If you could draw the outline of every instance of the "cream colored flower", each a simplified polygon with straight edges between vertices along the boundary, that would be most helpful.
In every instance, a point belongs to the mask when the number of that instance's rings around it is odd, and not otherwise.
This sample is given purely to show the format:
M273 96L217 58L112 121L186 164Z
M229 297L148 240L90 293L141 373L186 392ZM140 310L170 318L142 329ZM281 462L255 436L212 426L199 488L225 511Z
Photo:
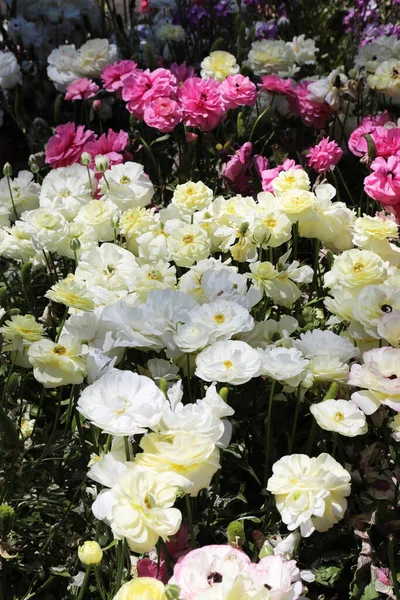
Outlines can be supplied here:
M77 67L78 71L87 77L99 77L106 66L114 62L117 58L117 48L115 44L110 44L108 40L96 38L97 39L91 39L81 46L79 50L79 63Z
M400 310L390 311L382 315L377 325L377 331L379 336L388 342L394 347L399 348L400 346Z
M34 368L33 373L35 378L47 388L52 388L72 384L81 384L87 372L87 367L85 357L87 353L87 346L82 345L72 336L66 335L61 337L58 343L45 339L33 343L28 350L28 357L29 361Z
M328 454L324 453L316 457L311 458L306 455L296 454L289 456L285 456L273 465L273 474L267 484L267 490L275 495L277 508L281 514L283 522L287 525L289 530L296 530L299 526L302 537L309 537L315 531L325 532L343 518L347 505L346 497L350 494L350 474L335 460Z
M253 42L247 59L246 64L253 70L254 74L260 76L272 73L277 73L282 75L287 74L293 68L294 62L294 57L292 51L283 41L271 40L263 40Z
M176 489L159 474L155 474L150 470L136 466L120 478L118 483L110 489L100 493L92 506L92 510L96 518L103 520L110 524L114 537L118 539L126 538L129 546L133 552L142 553L151 551L156 545L160 537L165 541L179 530L182 518L180 511L173 507L176 497Z
M4 342L10 347L8 348L3 346L3 350L21 350L35 342L41 340L44 336L44 327L36 321L33 315L28 314L26 315L14 315L0 327L0 332L4 338Z
M87 565L97 565L102 561L103 552L98 542L94 541L86 541L83 545L78 547L78 557L82 564Z
M104 241L112 241L114 238L114 229L111 220L114 215L118 215L119 211L118 207L112 202L108 200L92 200L86 205L81 207L76 217L76 222L92 229L96 236L97 240Z
M167 246L172 258L178 266L184 266L189 267L195 262L207 258L210 252L210 247L211 243L207 234L202 228L197 225L186 223L177 219L173 219L166 222L164 230L167 235Z
M205 79L211 78L221 82L226 79L230 75L234 75L239 73L240 68L236 61L236 57L226 51L214 51L200 63L201 69L200 76Z
M316 196L311 192L297 188L290 191L284 192L277 197L277 203L279 210L286 214L291 221L295 222L303 218L307 218L310 210L315 208L316 204Z
M293 169L293 168L286 171L282 170L277 177L273 180L272 185L275 195L279 196L287 192L295 190L301 190L310 191L310 181L307 173L302 169Z
M44 296L53 301L75 309L86 311L94 310L95 306L92 294L90 292L87 287L80 282L75 281L74 276L69 275L66 279L59 281L50 288Z
M157 29L157 37L161 40L166 41L179 42L184 41L186 36L183 27L179 25L175 25L171 23L166 23Z
M196 356L196 376L206 381L211 381L225 382L235 385L240 385L259 375L261 364L261 359L258 352L245 342L228 340L223 342L216 342L205 349Z
M331 399L315 404L310 407L310 411L321 428L325 430L334 432L347 437L353 437L364 434L368 431L368 427L365 415L352 401Z
M220 466L218 449L209 437L202 436L183 431L172 433L151 433L144 436L140 443L143 453L136 455L135 462L139 465L151 470L156 474L165 473L172 484L179 487L192 496L197 496L200 490L209 486L213 476Z
M114 600L167 600L167 596L165 594L165 585L160 581L151 577L138 577L128 582L123 585L113 599Z
M374 74L368 75L367 80L368 84L371 88L395 98L400 95L400 60L397 58L390 58L390 59L381 63L376 69Z
M353 293L357 293L361 288L370 284L380 284L386 279L389 265L385 262L376 254L368 250L351 249L343 252L340 256L336 256L331 271L325 274L324 278L325 286L329 288L334 288L338 286L343 286Z
M213 197L213 191L201 181L195 182L189 181L188 183L182 184L176 186L171 202L183 215L190 215L197 211L206 209L211 204Z
M358 295L355 301L353 311L354 318L362 324L368 334L376 338L379 338L377 327L381 317L394 311L400 311L400 291L398 287L389 285L382 284L380 285L373 285L364 287Z

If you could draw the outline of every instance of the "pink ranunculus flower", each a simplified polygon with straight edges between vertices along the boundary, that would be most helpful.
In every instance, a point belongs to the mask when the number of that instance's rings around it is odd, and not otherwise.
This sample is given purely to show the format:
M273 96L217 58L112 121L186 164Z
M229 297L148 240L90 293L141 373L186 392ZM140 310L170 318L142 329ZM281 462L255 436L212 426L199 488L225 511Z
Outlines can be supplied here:
M166 568L165 561L161 560L159 565L157 561L154 561L149 558L143 558L139 559L136 565L138 577L148 577L156 579L161 581L165 581L166 573Z
M379 126L373 131L372 136L375 147L375 153L377 157L380 156L386 158L392 155L400 155L400 128L396 127L391 128L387 128L384 126Z
M191 66L187 66L185 61L181 64L175 63L170 64L170 70L172 74L176 77L177 81L179 84L191 77L195 77L195 69Z
M308 165L314 169L318 173L323 173L334 167L339 161L343 155L343 152L335 141L330 141L329 138L323 138L318 144L310 149L307 155L308 161Z
M274 168L270 169L263 170L261 173L262 188L264 192L265 191L273 192L272 181L278 176L281 171L287 171L290 169L302 169L301 165L296 165L295 161L291 159L285 159L282 164Z
M148 126L153 127L164 133L173 131L176 126L182 121L182 116L183 116L181 108L178 103L174 99L167 97L158 97L151 101L148 106L145 107L143 119Z
M94 157L100 154L107 156L110 161L110 165L119 164L127 160L131 160L133 158L131 154L124 149L127 147L129 140L128 134L122 130L115 132L110 128L107 133L102 134L97 140L88 143L85 147L85 151L92 155L93 160L90 168L94 168Z
M375 116L369 115L363 118L360 124L351 134L349 138L348 145L351 152L355 155L360 157L367 153L368 148L367 146L367 142L364 136L372 133L377 127L382 126L390 120L390 114L385 110L382 114Z
M292 79L283 79L276 74L273 74L262 77L262 83L258 86L265 91L274 93L287 95L295 97L295 91Z
M388 205L390 206L399 205L400 201L400 156L391 156L386 159L379 157L374 160L371 165L372 173L364 179L364 191L372 198L380 202L385 206Z
M133 74L137 69L137 63L131 60L121 60L110 65L107 65L103 71L101 77L105 89L110 92L117 92L121 90L125 80Z
M222 175L227 178L238 193L247 193L251 191L251 175L250 170L251 164L252 142L247 142L242 145L228 161L222 171Z
M68 85L66 91L65 99L73 101L81 100L85 100L94 97L98 91L99 87L96 83L91 80L87 78L79 78Z
M177 533L169 537L169 541L166 542L166 548L169 554L172 559L177 560L189 552L189 529L187 524L183 523L182 524Z
M177 585L180 589L180 596L181 600L189 600L194 599L202 592L220 584L227 577L234 579L235 575L245 573L251 561L246 554L240 550L228 545L210 545L197 549L193 550L181 558L174 567L174 574L168 583Z
M257 97L257 89L254 83L247 77L240 74L230 75L222 82L220 84L219 90L226 109L234 109L240 106L251 106L255 104Z
M287 94L287 98L290 110L294 113L299 115L303 124L318 129L322 129L326 123L332 116L332 111L327 103L318 101L311 93L308 89L308 85L312 82L303 80L296 85L295 92L295 96Z
M76 127L74 123L70 122L57 127L55 133L48 141L46 147L46 163L55 168L68 166L78 162L83 151L84 152L88 143L96 140L96 134L90 130L86 130L82 124Z
M189 126L198 128L202 131L209 131L218 125L225 113L224 104L219 91L219 83L213 79L206 80L198 77L193 77L185 80L179 90L178 97L184 113L184 123Z
M168 69L160 68L150 72L149 68L142 72L137 72L132 76L127 78L124 82L122 93L123 100L127 102L127 110L133 114L136 119L143 119L145 109L155 98L164 97L176 98L177 89L177 79Z
M247 573L250 577L252 581L252 588L256 591L266 588L271 591L269 596L271 599L284 599L297 600L301 595L303 588L300 575L300 571L295 560L285 561L281 555L272 555L263 558L257 563L250 564L247 569Z

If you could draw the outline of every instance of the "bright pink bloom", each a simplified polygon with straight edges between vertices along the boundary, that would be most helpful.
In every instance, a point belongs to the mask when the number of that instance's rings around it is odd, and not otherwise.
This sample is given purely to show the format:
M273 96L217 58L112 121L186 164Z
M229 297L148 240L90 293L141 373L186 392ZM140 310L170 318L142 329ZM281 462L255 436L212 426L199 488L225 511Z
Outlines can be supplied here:
M387 586L391 586L390 574L390 570L387 568L378 568L376 571L377 580Z
M149 105L145 107L144 114L144 120L147 125L155 128L164 133L172 131L182 120L182 111L178 103L174 99L166 97L159 97L151 101Z
M123 87L124 81L134 73L137 69L137 63L130 60L121 60L113 64L106 66L101 76L105 89L111 92L115 92Z
M192 77L184 81L179 91L178 97L184 112L184 119L185 124L191 127L196 127L203 131L208 131L216 127L224 116L225 110L223 101L219 92L219 83L212 79L207 80L196 77Z
M68 166L79 161L81 155L86 149L87 143L95 141L96 135L92 130L85 130L84 126L80 125L76 127L74 123L70 122L66 124L57 126L55 134L48 141L46 147L46 162L54 168Z
M174 75L168 69L159 68L152 72L148 70L141 72L136 71L134 75L125 80L122 91L122 97L127 103L127 110L133 114L136 119L143 119L145 109L155 98L164 97L176 98L177 88L177 81Z
M378 126L372 133L372 137L374 141L375 146L375 150L376 156L388 157L400 153L400 128L396 127L392 128L387 128L382 126Z
M296 165L295 161L290 159L285 159L282 164L276 167L271 169L267 169L261 172L262 186L263 191L273 192L272 181L278 176L281 171L287 171L290 169L302 169L301 165Z
M240 74L230 75L220 84L219 90L226 109L234 109L240 106L251 106L256 102L257 96L257 90L255 84L247 77Z
M371 165L372 172L364 181L364 190L370 197L382 203L385 208L386 205L393 206L400 204L400 156L389 156L386 161L383 157L376 158Z
M279 94L289 95L295 98L295 90L293 84L293 80L289 79L283 79L275 74L273 74L262 77L262 82L258 87L268 92L271 92Z
M127 160L132 160L132 155L124 150L128 144L129 138L127 133L121 130L118 133L109 128L107 135L106 132L95 141L89 142L85 147L85 151L92 155L93 160L98 154L107 155L110 160L110 166L114 164L119 164ZM91 167L94 168L94 159Z
M336 165L344 153L335 141L330 141L329 138L323 138L319 144L310 149L307 155L308 160L308 165L314 169L317 173L324 173Z
M96 83L89 79L85 78L79 78L68 85L67 88L65 98L67 100L75 101L80 100L85 100L95 96L99 89L99 87Z
M299 115L303 124L307 126L311 126L321 130L332 116L332 112L329 106L326 102L318 102L313 95L308 91L308 86L312 81L300 81L295 88L295 97L287 93L287 98L290 110L294 113Z
M161 581L164 581L166 574L166 566L164 560L161 560L159 565L157 561L153 561L149 558L143 558L138 560L137 564L136 564L138 576L141 577L149 577L154 578Z
M181 83L187 79L195 76L195 72L193 66L187 66L185 61L181 64L175 63L170 64L170 70L172 74L176 77L178 83Z
M140 3L140 11L138 11L142 14L146 14L151 12L150 1L151 0L141 0Z
M245 142L235 153L229 160L222 171L222 175L227 178L238 193L248 193L252 191L251 181L252 175L250 170L251 164L252 142Z
M350 136L348 144L350 151L355 155L360 157L367 153L368 148L367 146L367 142L364 136L373 133L376 128L383 125L390 120L390 114L385 110L382 114L375 116L369 115L363 118L359 126L354 130Z

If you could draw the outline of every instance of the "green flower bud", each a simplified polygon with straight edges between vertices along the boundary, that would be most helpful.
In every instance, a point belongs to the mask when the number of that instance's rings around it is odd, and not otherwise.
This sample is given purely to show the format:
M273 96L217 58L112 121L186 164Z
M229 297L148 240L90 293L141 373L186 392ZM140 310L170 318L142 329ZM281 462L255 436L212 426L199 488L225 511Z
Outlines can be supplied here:
M81 247L81 243L79 239L77 238L72 238L70 242L70 247L72 251L77 252Z
M111 225L113 229L117 229L119 225L119 221L120 221L119 217L117 214L113 214L111 218Z
M0 539L5 539L11 531L13 527L15 517L15 513L14 509L10 506L5 503L0 506Z
M91 164L92 160L92 159L91 155L87 152L83 152L81 155L80 159L80 163L85 166L89 166Z
M164 594L165 593L166 600L179 600L180 596L180 589L177 585L171 584L169 584L165 586Z
M95 158L95 164L97 171L103 173L108 170L110 162L110 160L108 156L99 154Z
M160 389L164 394L165 395L167 394L167 390L168 388L166 379L162 378L160 379L160 383L159 385Z
M249 226L249 224L248 222L244 222L240 227L239 232L241 236L245 235L248 230Z
M10 164L10 163L6 162L3 168L3 175L7 177L11 177L12 175L12 168Z
M226 402L228 402L227 401L229 390L227 387L224 387L220 389L219 394L223 401Z
M243 521L232 521L228 526L227 531L228 543L235 546L240 547L243 545L246 539L245 534Z
M86 541L83 545L78 547L78 555L79 559L83 565L97 565L102 561L103 552L98 542L94 541Z

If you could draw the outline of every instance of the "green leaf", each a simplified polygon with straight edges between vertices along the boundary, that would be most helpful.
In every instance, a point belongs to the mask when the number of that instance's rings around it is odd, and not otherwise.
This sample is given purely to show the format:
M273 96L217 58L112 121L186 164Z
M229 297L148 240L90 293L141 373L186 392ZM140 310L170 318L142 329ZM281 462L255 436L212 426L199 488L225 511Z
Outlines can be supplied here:
M333 587L336 582L340 577L344 566L336 566L330 565L332 566L322 567L316 570L316 579L315 581L321 585L328 587Z
M376 590L376 587L374 582L369 583L364 589L363 595L362 595L360 600L372 600L379 599L379 594Z

